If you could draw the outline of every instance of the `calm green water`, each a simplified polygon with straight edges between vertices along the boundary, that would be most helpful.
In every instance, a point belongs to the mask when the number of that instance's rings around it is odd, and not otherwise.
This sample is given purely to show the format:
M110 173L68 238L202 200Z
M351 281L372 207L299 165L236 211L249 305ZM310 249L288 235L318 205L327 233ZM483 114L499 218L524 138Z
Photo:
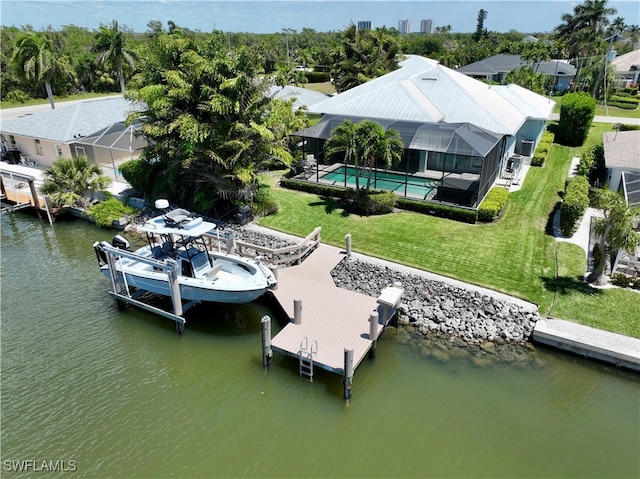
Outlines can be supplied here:
M173 323L136 310L118 311L107 291L110 283L99 274L91 242L113 236L84 222L59 222L53 229L43 221L23 215L2 216L1 223L2 282L1 349L1 477L34 477L8 470L9 461L74 461L75 473L35 474L41 477L312 477L639 477L640 378L636 375L541 348L526 353L516 363L476 366L466 357L432 360L408 335L384 332L375 362L366 360L355 373L353 401L345 405L339 376L320 371L312 384L297 377L297 362L278 355L270 372L262 371L259 317L270 312L265 305L202 309L191 322L184 337L177 336Z

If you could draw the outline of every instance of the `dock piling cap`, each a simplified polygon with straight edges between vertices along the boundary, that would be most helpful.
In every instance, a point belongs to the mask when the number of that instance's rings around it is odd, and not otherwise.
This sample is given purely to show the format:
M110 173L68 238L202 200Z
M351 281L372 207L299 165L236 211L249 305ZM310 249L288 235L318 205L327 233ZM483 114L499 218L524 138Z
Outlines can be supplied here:
M168 200L164 199L157 199L154 204L156 209L166 209L169 207L169 203Z

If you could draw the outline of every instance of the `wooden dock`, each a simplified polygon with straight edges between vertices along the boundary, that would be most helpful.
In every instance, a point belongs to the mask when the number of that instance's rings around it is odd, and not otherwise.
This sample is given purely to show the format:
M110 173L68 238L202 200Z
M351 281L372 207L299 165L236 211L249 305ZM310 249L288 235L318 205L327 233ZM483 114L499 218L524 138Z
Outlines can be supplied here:
M278 270L278 287L272 292L291 320L271 341L271 347L277 352L299 358L301 362L301 375L312 381L314 366L343 375L350 381L345 351L352 350L352 373L372 348L399 302L403 289L397 285L386 289L379 299L336 287L329 272L344 258L346 253L333 246L321 244L301 264ZM370 321L372 317L376 320L373 336ZM296 311L296 301L301 307L301 311ZM306 371L309 365L311 361L311 371Z

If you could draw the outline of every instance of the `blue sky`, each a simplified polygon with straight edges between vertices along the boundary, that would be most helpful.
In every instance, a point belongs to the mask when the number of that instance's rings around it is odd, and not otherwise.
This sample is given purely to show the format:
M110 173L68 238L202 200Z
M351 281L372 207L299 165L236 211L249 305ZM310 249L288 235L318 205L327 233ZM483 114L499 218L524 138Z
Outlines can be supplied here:
M139 32L145 32L148 21L159 20L165 25L169 19L181 27L207 32L216 29L228 32L243 32L266 33L281 32L284 27L300 31L304 27L322 31L339 31L360 20L371 20L374 28L384 26L397 28L399 19L411 20L411 31L419 31L421 19L432 18L436 26L452 25L452 32L471 32L475 30L478 12L481 8L489 12L484 26L491 31L505 32L512 29L525 33L548 32L561 23L560 16L564 13L571 13L575 5L582 2L559 0L515 1L511 0L386 1L366 0L288 0L282 1L260 0L238 0L232 1L210 0L110 0L106 1L48 0L0 0L0 23L5 26L17 26L30 25L37 30L44 29L51 25L55 30L64 25L76 25L92 30L115 19L122 25L126 25ZM608 5L618 10L617 16L623 16L628 24L640 24L640 3L636 0L609 0Z

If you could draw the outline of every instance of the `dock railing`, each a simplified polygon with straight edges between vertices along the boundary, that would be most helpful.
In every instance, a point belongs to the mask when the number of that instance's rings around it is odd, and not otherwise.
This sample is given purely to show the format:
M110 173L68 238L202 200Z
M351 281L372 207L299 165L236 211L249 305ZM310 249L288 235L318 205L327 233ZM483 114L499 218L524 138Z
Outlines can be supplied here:
M205 235L205 239L210 246L215 246L216 249L223 249L228 252L232 252L247 257L260 257L261 261L267 265L273 267L277 267L297 264L301 264L302 260L312 251L316 248L321 241L321 227L316 227L309 235L296 244L279 248L270 248L246 242L227 239L213 235Z

